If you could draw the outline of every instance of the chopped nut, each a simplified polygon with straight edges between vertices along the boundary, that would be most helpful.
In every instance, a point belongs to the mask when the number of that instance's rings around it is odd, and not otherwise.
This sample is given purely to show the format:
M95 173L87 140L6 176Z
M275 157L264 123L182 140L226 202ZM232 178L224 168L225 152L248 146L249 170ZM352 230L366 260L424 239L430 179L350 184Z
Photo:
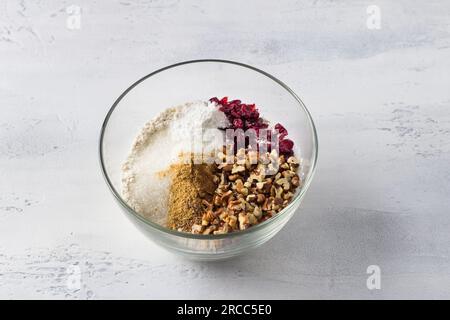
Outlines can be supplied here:
M226 221L229 226L230 224L230 227L234 228L236 226L237 220L238 220L236 216L232 215L230 215L226 218L225 222Z
M203 199L202 203L205 211L202 216L201 222L192 225L192 233L201 234L223 234L239 230L244 230L270 218L285 208L294 197L295 189L301 185L301 180L297 173L299 162L295 157L287 158L283 155L278 155L276 151L269 153L261 154L256 151L251 150L246 153L244 149L240 149L236 155L231 157L235 164L216 162L213 179L217 187L213 194L198 194ZM227 156L219 152L216 157L223 160ZM266 176L271 171L270 176Z
M203 227L201 225L197 224L193 224L192 227L192 233L196 233L197 234L202 232Z
M224 173L222 173L220 177L220 184L222 185L226 184L226 178Z
M261 193L257 195L257 200L255 201L259 204L260 204L264 203L266 198L265 198L264 194L261 194Z
M248 181L252 182L254 181L258 181L260 182L264 180L264 175L262 174L256 174L252 173L252 175L251 173L248 179Z
M276 187L272 185L270 189L270 194L271 196L275 196L276 195L276 191L277 191Z
M278 155L279 156L277 151L276 149L272 149L270 153L270 157L276 159L278 159Z
M222 231L225 233L228 233L229 231L229 225L228 224L224 224L222 227Z
M284 191L285 190L289 190L290 188L290 184L286 178L281 178L277 180L276 181L275 183L279 185L283 186Z
M266 199L262 207L262 210L267 211L269 210L270 202L270 198L266 198Z
M233 174L245 171L245 167L241 165L234 165L231 171L232 175Z
M292 156L288 158L287 161L290 164L295 166L299 165L299 163L298 159L293 156Z
M255 151L249 151L247 154L248 159L249 163L253 164L257 164L258 162L258 153Z
M265 183L263 190L265 193L269 193L272 188L272 178L271 180L270 178L266 180Z
M275 197L281 198L283 194L283 189L284 188L281 187L277 188L275 193Z
M257 224L258 221L254 214L250 213L249 215L248 213L248 220L251 225Z
M245 169L246 166L246 161L245 157L243 158L241 158L237 157L236 160L236 164L240 166L244 166Z
M266 172L266 175L272 175L277 173L279 169L278 166L278 164L277 161L275 166L273 163L268 164L267 168L265 172Z
M283 195L283 199L288 200L292 198L293 197L293 193L292 192L288 192Z
M253 215L258 219L262 216L262 212L261 208L257 207L256 206L253 212Z
M220 169L225 172L230 171L233 169L233 164L227 163L222 163L217 167Z
M204 200L203 198L202 203L205 207L206 210L211 210L213 206L213 204L209 203L205 198Z
M221 200L223 202L227 202L232 194L232 191L230 190L228 191L222 195Z
M228 215L229 213L227 211L223 211L219 216L219 217L221 220L225 220L225 219Z
M222 161L226 158L226 154L223 152L219 151L217 154L217 158Z
M254 206L247 202L246 202L245 206L245 210L248 212L250 212L254 210Z
M234 183L234 184L236 191L240 192L240 190L244 187L243 183L241 179L237 179Z
M288 180L289 181L291 177L295 175L295 172L294 172L290 170L286 170L282 172L282 176Z
M205 235L206 235L210 234L213 230L211 227L209 227L207 228L203 231L204 236Z
M221 234L225 234L229 232L229 228L228 224L224 224L220 229L219 227L219 230L214 231L213 234L216 235Z
M260 182L256 183L256 185L257 189L262 190L264 188L265 182Z
M234 181L238 179L240 176L237 174L233 174L229 176L228 175L228 179L231 181Z
M245 213L240 213L238 218L239 224L240 231L241 230L243 230L247 228L249 223L249 220L248 215L244 214Z
M220 206L222 203L221 197L219 195L215 195L213 198L213 204L216 206Z
M300 184L300 179L298 175L296 175L292 177L291 180L291 184L296 187L298 187Z
M239 211L240 210L244 210L245 208L245 203L242 203L239 198L238 200L230 201L228 204L228 208Z
M277 196L274 200L274 204L276 205L280 205L283 204L283 199L278 197Z

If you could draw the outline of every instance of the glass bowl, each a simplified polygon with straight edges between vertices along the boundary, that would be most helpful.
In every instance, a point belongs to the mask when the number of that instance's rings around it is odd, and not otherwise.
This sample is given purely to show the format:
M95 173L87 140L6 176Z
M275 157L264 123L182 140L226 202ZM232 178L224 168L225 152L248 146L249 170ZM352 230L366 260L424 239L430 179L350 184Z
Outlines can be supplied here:
M251 66L236 62L221 60L197 60L178 63L153 72L134 83L116 100L106 116L101 131L99 151L101 168L107 184L123 212L134 223L137 228L156 243L173 252L195 260L215 260L233 257L263 244L275 235L289 220L298 208L314 174L317 159L318 145L316 130L311 115L299 97L282 82L269 74ZM246 230L220 235L205 235L191 234L169 229L146 219L133 210L121 197L121 167L129 152L134 139L146 122L153 118L168 107L182 104L189 101L206 100L215 96L220 97L227 96L231 99L239 99L247 103L256 103L263 117L274 123L280 122L289 130L289 138L295 142L294 150L297 157L301 159L301 176L303 180L303 186L296 194L290 204L275 216Z

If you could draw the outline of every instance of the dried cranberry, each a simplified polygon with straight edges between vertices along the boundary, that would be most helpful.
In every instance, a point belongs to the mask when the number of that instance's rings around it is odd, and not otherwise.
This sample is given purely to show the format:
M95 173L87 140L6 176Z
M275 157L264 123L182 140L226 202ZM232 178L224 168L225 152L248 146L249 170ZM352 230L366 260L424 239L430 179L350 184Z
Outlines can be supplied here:
M241 103L241 100L236 99L228 102L228 97L224 97L221 99L214 97L209 100L220 105L219 110L223 112L231 124L230 128L233 129L245 129L243 130L251 129L255 130L259 138L259 147L266 146L266 150L270 152L273 146L279 145L280 154L288 156L293 154L293 148L294 144L292 140L284 138L288 135L288 132L281 124L277 123L274 129L278 131L278 141L273 142L271 141L273 133L268 130L265 137L259 136L260 129L264 129L268 128L268 124L261 118L258 110L255 104L247 104ZM247 138L246 140L246 146L248 145Z
M256 125L260 128L268 128L268 124L264 122L264 120L260 118L257 120L257 124Z
M228 102L228 97L223 97L220 101L219 103L223 105L226 105Z
M228 115L232 108L228 105L221 105L219 109L219 110L223 112L227 115Z
M255 119L256 121L255 114L256 114L255 109L248 105L243 105L242 110L242 112L246 119Z
M290 154L292 151L294 144L294 143L292 140L288 139L284 139L279 141L279 149L281 154Z
M243 128L244 124L242 120L240 119L234 119L233 124L234 127L237 128Z
M275 125L275 129L279 131L278 132L280 135L280 139L284 139L283 138L288 135L288 131L279 123L278 123Z
M241 109L239 105L234 105L232 109L230 111L230 115L235 118L241 118L242 116Z
M259 120L260 115L258 111L256 110L252 112L250 117L253 119L257 120L258 118Z
M208 100L211 102L213 102L219 104L219 99L216 97L212 97L212 98Z

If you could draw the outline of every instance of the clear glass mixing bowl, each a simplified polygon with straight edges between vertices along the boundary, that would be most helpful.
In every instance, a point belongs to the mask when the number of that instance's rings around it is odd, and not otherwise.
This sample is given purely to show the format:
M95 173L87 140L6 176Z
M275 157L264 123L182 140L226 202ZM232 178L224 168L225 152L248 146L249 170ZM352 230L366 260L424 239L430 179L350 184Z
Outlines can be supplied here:
M308 110L298 96L282 82L269 74L251 66L236 62L220 60L198 60L179 63L158 70L144 77L133 84L117 99L107 114L102 127L99 146L101 167L106 182L122 210L140 231L164 248L192 259L201 260L215 260L233 257L258 246L272 238L288 221L296 211L312 179L317 160L318 144L315 126ZM275 216L246 230L222 235L198 235L180 232L166 228L144 218L133 210L121 197L121 166L128 154L134 139L146 122L153 118L166 108L196 100L206 100L214 96L227 96L232 99L238 99L248 103L254 103L258 106L263 117L274 123L282 123L289 132L289 138L294 141L296 156L302 159L302 174L304 185L288 206Z

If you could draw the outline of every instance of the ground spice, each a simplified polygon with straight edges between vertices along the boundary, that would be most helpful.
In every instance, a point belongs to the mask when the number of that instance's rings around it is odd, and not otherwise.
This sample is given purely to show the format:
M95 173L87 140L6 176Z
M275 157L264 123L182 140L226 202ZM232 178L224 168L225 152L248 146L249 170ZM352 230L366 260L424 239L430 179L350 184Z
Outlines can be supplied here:
M206 164L195 164L191 161L190 163L180 163L172 165L169 169L168 174L170 174L172 181L169 191L169 197L167 226L172 229L182 231L191 232L192 224L201 223L203 213L205 212L205 207L203 200L210 202L217 187L214 177L214 169L212 165Z

